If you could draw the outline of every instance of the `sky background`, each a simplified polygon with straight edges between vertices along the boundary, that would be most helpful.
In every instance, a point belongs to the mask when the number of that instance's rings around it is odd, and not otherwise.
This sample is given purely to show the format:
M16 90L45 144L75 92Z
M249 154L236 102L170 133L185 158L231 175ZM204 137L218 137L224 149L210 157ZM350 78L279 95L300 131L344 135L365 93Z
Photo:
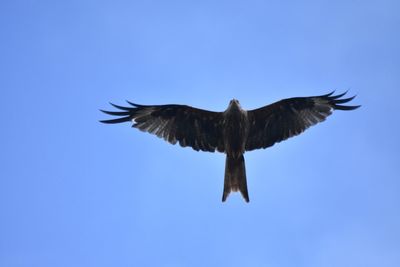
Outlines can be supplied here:
M0 88L2 96L0 142L0 267L89 266L151 266L172 267L189 266L370 267L400 267L400 188L398 100L400 96L400 3L394 0L364 1L128 1L9 1L0 1ZM324 122L295 137L266 150L253 151L245 155L251 203L246 204L239 194L231 194L226 203L221 203L225 158L223 154L199 152L171 145L151 135L132 129L128 123L117 125L102 125L97 120L109 118L98 109L112 109L108 101L122 105L125 100L146 104L185 104L216 111L224 110L232 98L239 99L244 109L253 109L284 98L325 94L333 90L341 92L350 89L349 95L358 94L353 103L363 107L353 112L336 112Z

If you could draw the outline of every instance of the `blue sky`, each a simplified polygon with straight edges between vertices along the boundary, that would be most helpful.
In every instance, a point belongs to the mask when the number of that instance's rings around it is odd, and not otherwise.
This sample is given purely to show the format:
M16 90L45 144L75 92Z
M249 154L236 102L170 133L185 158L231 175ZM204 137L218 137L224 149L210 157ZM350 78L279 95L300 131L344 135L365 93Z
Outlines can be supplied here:
M398 1L44 1L0 1L0 87L2 92L0 170L0 266L262 266L297 267L370 266L391 267L400 266L400 188L398 100L400 96L400 21ZM123 105L125 99L144 104L180 103L217 111L225 110L231 98L239 99L244 108L251 109L288 97L324 94L334 89L359 95L353 103L364 105L354 112L336 112L324 122L295 137L266 150L259 150L245 154L250 201L247 205L238 194L232 194L226 203L221 203L225 159L223 154L197 153L190 149L171 145L155 137L130 128L130 124L102 125L97 120L108 118L98 109L109 109L108 101Z

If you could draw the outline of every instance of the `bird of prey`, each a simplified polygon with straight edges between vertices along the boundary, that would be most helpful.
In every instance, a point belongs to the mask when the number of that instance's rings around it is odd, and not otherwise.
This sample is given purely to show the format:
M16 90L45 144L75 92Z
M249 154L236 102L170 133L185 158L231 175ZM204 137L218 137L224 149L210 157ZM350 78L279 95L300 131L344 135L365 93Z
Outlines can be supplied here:
M101 111L107 114L120 117L115 119L104 120L100 121L108 124L127 122L133 122L132 126L140 130L151 133L173 144L179 143L183 147L190 147L197 151L221 152L226 154L224 185L222 200L224 203L230 193L240 191L245 201L249 203L249 196L247 187L244 154L247 151L270 147L277 143L299 134L311 126L323 121L335 110L354 110L360 106L342 105L352 100L355 96L348 98L342 98L347 92L336 95L332 92L321 96L287 98L254 110L244 110L236 99L231 100L227 109L222 112L216 112L200 109L185 105L170 104L166 105L141 105L126 101L132 106L128 107L110 104L121 111Z

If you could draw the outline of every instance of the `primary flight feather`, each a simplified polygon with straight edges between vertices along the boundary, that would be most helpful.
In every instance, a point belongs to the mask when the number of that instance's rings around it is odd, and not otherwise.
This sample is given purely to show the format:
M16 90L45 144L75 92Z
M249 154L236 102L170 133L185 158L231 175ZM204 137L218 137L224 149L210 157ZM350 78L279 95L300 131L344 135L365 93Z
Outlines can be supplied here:
M335 95L331 92L325 95L309 97L298 97L285 99L257 109L247 111L241 108L239 101L234 99L230 101L228 108L223 112L214 112L183 105L141 105L129 102L132 107L127 107L110 104L121 111L101 111L107 114L120 117L119 118L100 121L104 123L110 123L133 122L133 127L156 135L173 144L179 143L183 147L191 147L197 151L221 152L226 154L226 160L224 186L222 201L226 200L230 192L240 191L245 201L249 202L246 178L245 165L243 154L247 151L269 147L288 138L299 134L311 126L323 121L335 110L353 110L361 106L342 105L350 101L355 97L342 98L346 93Z

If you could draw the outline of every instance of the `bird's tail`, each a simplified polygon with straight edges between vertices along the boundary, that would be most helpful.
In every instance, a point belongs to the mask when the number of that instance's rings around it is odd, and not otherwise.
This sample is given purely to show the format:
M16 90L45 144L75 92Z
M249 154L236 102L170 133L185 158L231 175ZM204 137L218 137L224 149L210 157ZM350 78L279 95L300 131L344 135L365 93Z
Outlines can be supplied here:
M225 202L230 192L238 192L239 190L246 202L249 202L249 198L248 194L246 176L244 156L242 154L237 158L227 155L226 160L224 186L222 201Z

